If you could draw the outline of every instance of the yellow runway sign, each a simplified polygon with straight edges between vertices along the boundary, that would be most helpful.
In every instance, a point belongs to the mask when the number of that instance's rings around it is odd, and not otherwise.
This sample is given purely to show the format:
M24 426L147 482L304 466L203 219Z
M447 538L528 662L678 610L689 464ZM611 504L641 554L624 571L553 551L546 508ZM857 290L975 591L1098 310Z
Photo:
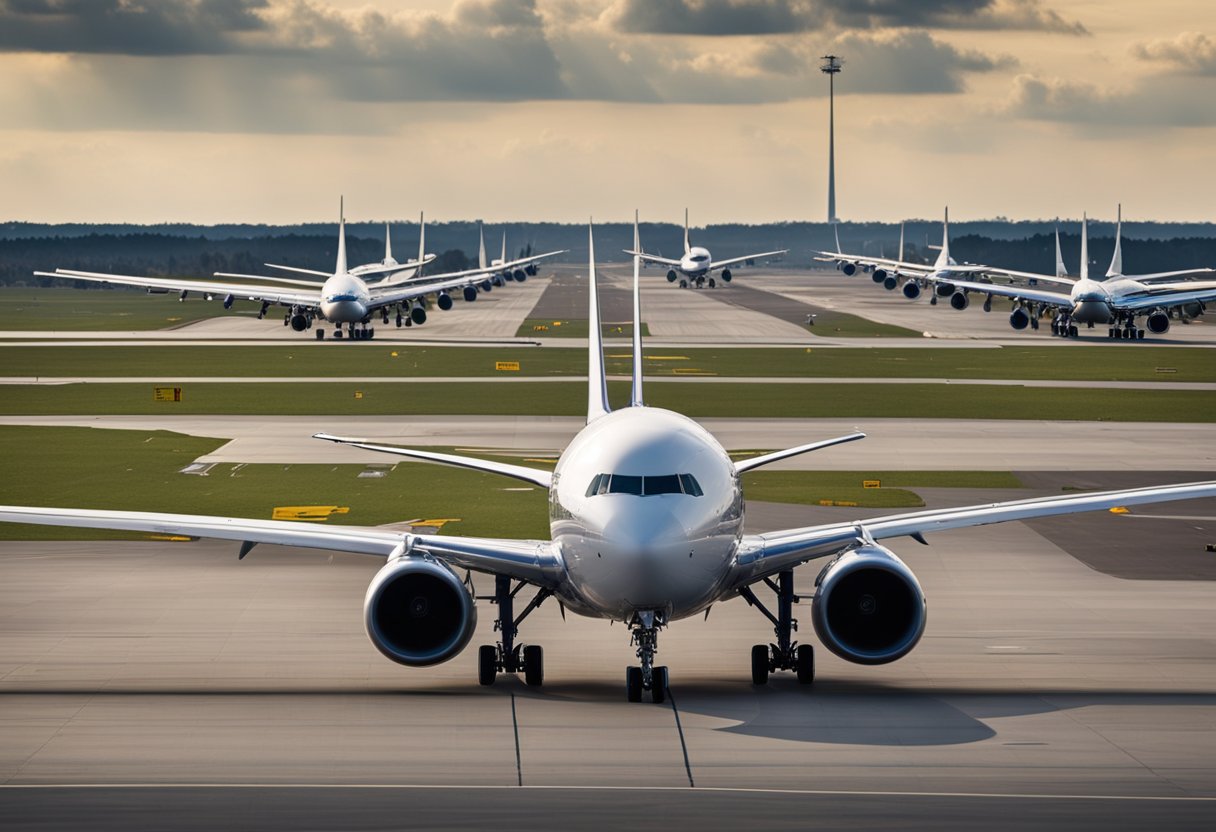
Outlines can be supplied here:
M496 371L512 371L516 372L520 371L520 362L516 361L497 361L495 364Z
M314 505L312 506L278 506L273 509L272 519L276 520L297 521L325 521L333 514L345 514L349 513L349 507Z
M154 401L159 402L182 402L182 387L154 387Z

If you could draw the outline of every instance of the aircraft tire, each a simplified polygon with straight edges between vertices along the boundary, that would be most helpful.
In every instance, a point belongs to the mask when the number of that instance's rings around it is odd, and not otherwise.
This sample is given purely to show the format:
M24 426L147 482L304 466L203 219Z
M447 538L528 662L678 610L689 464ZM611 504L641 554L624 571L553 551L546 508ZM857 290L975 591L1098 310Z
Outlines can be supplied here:
M767 645L756 645L752 647L751 656L751 669L752 681L754 685L763 685L767 684L769 675L769 649Z
M814 649L812 645L804 644L797 648L795 660L797 677L799 683L805 685L813 684L815 671L814 660Z
M325 334L324 329L316 329L316 340L320 341L324 340Z
M641 702L642 698L642 669L638 666L628 666L626 673L626 686L627 700L630 702Z
M657 666L652 669L652 679L651 696L653 704L662 704L666 699L667 690L669 682L669 674L667 666Z
M526 645L523 650L523 660L525 683L530 687L538 687L542 685L544 676L543 663L543 648L538 645Z
M482 645L478 652L478 682L484 686L489 686L494 683L497 673L497 651L494 645Z

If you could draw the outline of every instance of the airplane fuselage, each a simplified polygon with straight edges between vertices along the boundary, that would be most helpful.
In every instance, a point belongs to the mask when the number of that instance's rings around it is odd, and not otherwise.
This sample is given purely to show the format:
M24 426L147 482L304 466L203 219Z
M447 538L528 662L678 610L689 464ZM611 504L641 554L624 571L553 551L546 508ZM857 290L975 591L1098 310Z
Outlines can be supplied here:
M742 534L744 505L739 480L729 456L713 436L692 420L671 411L648 407L632 407L598 417L576 436L558 460L550 490L551 536L570 577L558 596L574 611L587 616L628 620L636 610L658 610L670 620L696 614L718 599Z
M365 281L355 276L347 273L334 275L326 280L321 291L321 311L326 320L336 324L348 324L359 323L367 318L371 300L369 291Z
M694 246L681 258L679 269L687 277L695 278L703 276L708 272L712 262L712 257L706 248Z

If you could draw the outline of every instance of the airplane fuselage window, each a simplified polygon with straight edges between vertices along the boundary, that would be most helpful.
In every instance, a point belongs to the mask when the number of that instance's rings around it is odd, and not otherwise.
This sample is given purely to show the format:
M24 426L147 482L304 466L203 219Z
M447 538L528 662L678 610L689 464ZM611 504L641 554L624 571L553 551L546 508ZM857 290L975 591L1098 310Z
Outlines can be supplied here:
M696 479L690 474L679 474L646 476L597 474L592 480L586 491L586 496L606 494L628 494L638 496L651 496L665 494L683 494L700 497L703 493Z

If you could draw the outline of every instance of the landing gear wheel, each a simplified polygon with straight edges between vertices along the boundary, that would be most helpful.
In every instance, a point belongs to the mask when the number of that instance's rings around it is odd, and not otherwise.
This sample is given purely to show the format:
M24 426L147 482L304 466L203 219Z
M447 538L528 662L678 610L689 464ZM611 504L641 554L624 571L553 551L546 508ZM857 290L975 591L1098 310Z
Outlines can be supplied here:
M667 666L657 666L652 669L652 675L651 694L652 702L656 704L661 704L665 701L669 682L669 675Z
M688 281L685 279L681 279L679 282L679 286L682 290L688 288Z
M543 683L543 648L538 645L526 645L523 650L523 663L525 682L529 687L540 687Z
M324 329L316 329L316 340L320 341L324 340L325 334Z
M642 698L643 681L642 670L639 666L628 666L626 673L626 686L627 700L630 702L641 702Z
M478 678L480 685L489 686L494 683L497 673L497 648L492 645L484 645L479 647L478 656Z
M751 667L752 681L754 685L763 685L767 684L769 675L769 647L766 645L756 645L752 647L751 656Z
M343 333L340 327L334 331L333 338L340 340L343 338Z
M808 644L799 645L796 652L796 670L798 682L805 685L809 685L813 683L815 670L814 665L814 655L813 646Z
M709 280L708 278L708 287L712 289L716 287L716 282L714 278L710 278Z

